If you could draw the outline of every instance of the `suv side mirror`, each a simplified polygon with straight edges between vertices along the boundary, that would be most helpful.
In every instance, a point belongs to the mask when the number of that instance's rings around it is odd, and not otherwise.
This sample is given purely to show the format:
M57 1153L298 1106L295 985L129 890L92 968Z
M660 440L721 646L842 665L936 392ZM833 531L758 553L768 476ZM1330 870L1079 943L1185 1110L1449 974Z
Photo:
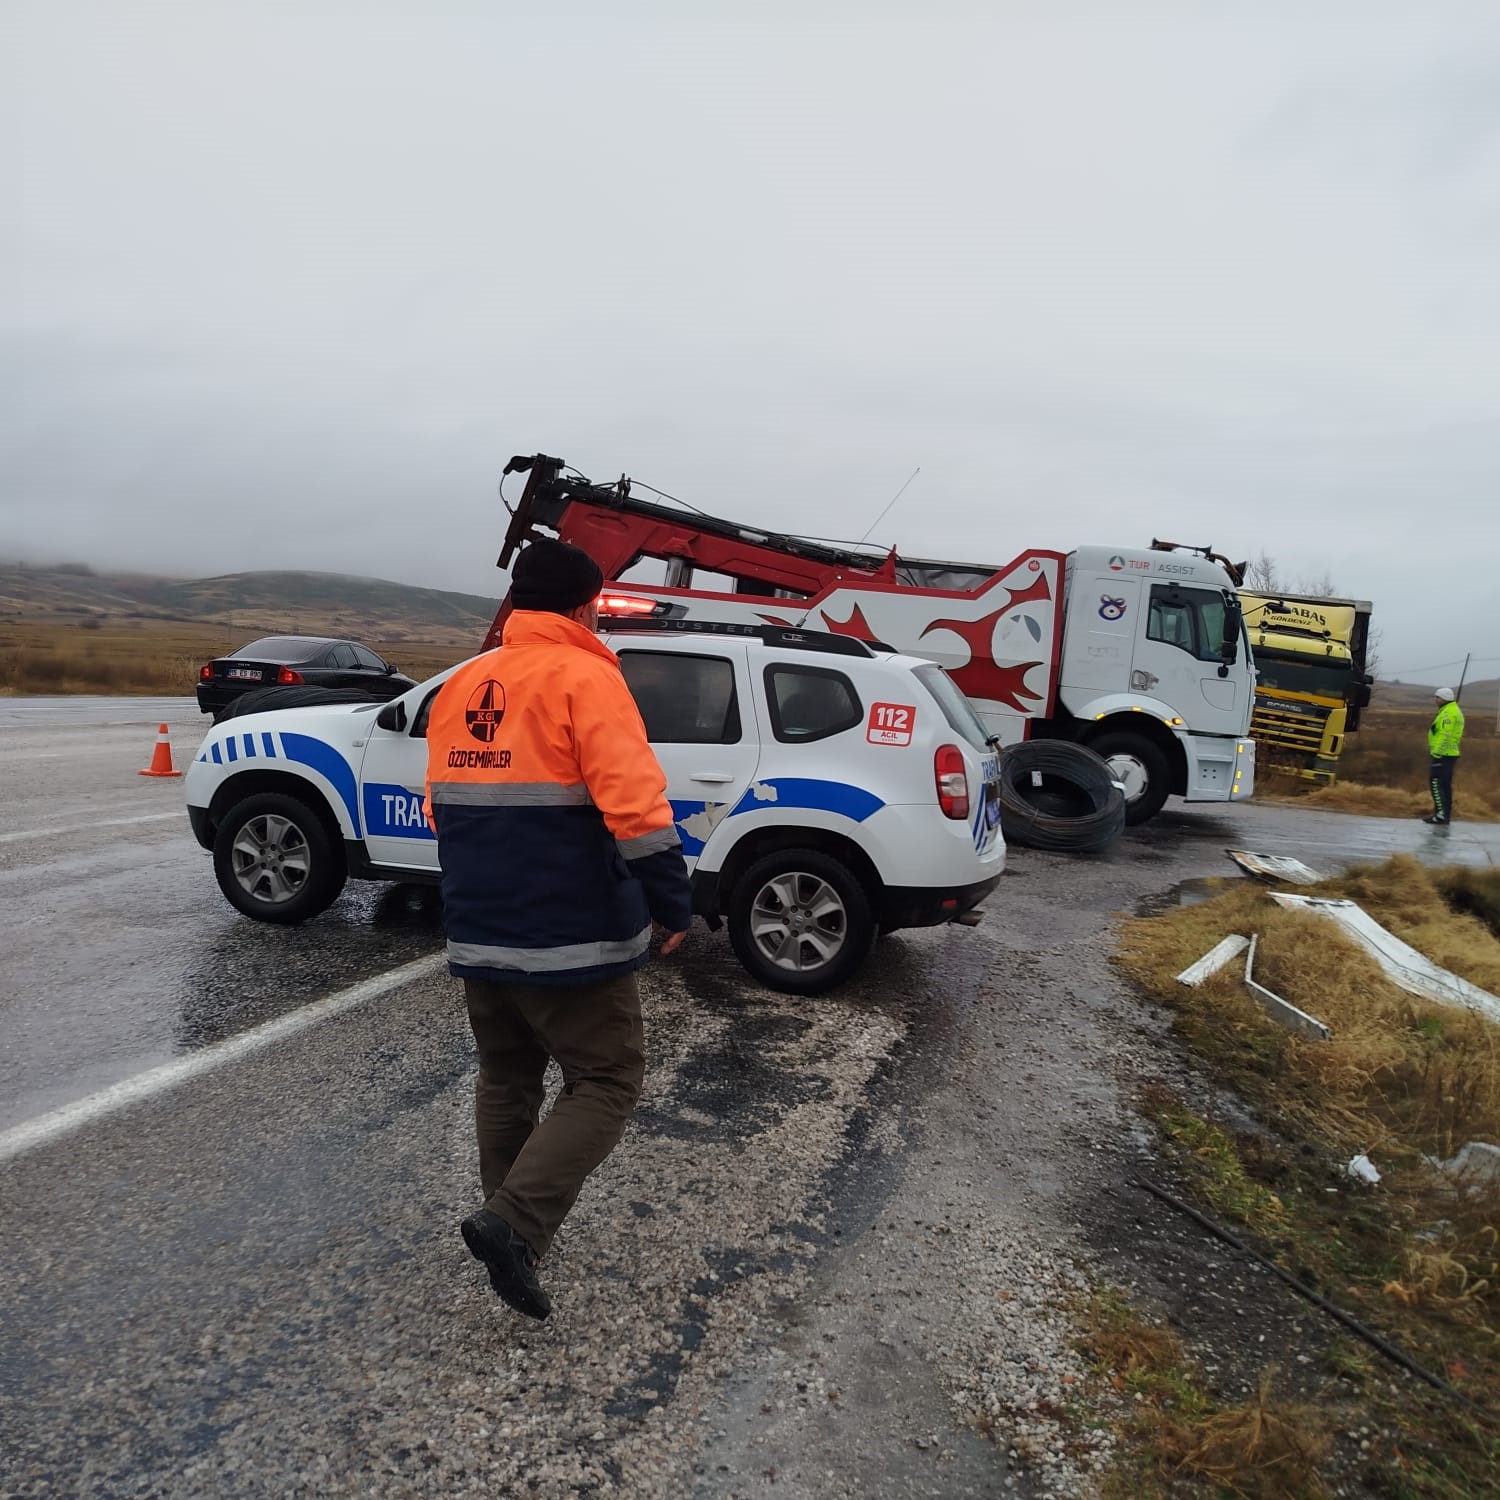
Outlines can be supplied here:
M406 705L398 699L385 704L377 715L376 722L381 728L398 733L406 728L407 721Z
M384 671L385 675L393 675L397 674L398 670L397 666L391 662L386 662L384 666Z

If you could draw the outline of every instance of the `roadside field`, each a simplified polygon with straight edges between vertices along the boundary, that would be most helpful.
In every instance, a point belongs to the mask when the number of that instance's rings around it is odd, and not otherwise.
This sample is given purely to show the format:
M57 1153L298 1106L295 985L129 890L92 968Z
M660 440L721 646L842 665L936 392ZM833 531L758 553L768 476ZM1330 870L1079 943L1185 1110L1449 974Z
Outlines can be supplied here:
M1133 921L1122 932L1119 963L1152 999L1169 1007L1175 1031L1214 1087L1204 1098L1149 1084L1141 1101L1197 1205L1488 1412L1500 1414L1500 1182L1490 1177L1459 1178L1437 1167L1472 1141L1500 1143L1500 1028L1476 1013L1415 998L1393 986L1376 964L1321 917L1278 908L1263 885L1234 881L1208 902ZM1368 1469L1358 1476L1382 1493L1444 1497L1496 1492L1500 1484L1498 1425L1425 1385L1391 1383L1396 1368L1360 1338L1341 1335L1318 1367L1269 1374L1250 1411L1229 1412L1209 1399L1181 1348L1110 1308L1096 1337L1102 1347L1136 1349L1145 1401L1132 1417L1142 1478L1189 1473L1246 1494L1323 1493L1349 1475L1328 1473L1322 1460L1335 1433L1369 1429ZM1493 993L1500 992L1500 944L1494 929L1500 872L1429 869L1406 855L1306 889L1351 899L1434 961ZM1237 963L1192 990L1173 977L1229 933L1259 935L1255 979L1329 1025L1331 1040L1311 1040L1272 1022L1246 990ZM1375 1185L1354 1179L1345 1166L1367 1154L1382 1175ZM1229 1434L1274 1429L1276 1442L1225 1441Z
M1432 809L1427 784L1426 734L1432 718L1431 706L1419 708L1373 707L1365 712L1360 729L1350 737L1340 759L1337 783L1328 787L1315 787L1312 783L1268 769L1259 774L1257 796L1297 800L1322 809L1389 817L1421 816ZM1475 705L1466 708L1467 722L1455 784L1455 811L1460 820L1500 822L1500 741L1493 712Z
M324 634L360 640L418 681L479 651L481 638L453 631L361 633L342 625L302 618L271 623L261 619L230 624L196 621L89 617L85 619L0 620L0 695L111 694L120 695L191 694L201 664L266 634Z

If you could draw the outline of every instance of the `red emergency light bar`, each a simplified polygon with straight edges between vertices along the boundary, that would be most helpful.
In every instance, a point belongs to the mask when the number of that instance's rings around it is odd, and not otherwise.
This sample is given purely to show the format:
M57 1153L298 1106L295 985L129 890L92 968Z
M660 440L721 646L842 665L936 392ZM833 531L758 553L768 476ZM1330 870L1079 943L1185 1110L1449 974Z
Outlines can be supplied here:
M644 597L606 592L599 597L598 610L601 618L630 618L665 617L669 611L669 606L663 602Z

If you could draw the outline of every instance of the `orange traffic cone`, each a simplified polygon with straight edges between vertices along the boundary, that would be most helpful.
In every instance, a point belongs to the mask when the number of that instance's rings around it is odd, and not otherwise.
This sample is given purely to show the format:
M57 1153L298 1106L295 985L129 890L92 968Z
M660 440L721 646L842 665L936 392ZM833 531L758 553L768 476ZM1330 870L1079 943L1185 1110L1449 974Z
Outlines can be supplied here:
M137 773L144 776L161 777L177 777L183 774L173 768L171 751L168 735L168 726L161 722L150 765Z

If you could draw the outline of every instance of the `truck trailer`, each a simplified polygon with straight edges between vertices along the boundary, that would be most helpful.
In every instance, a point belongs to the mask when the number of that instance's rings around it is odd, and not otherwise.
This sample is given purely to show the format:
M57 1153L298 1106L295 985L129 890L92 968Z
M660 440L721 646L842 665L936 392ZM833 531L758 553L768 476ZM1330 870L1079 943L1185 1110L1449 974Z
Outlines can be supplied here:
M1366 671L1371 601L1306 595L1257 593L1241 590L1240 600L1253 651L1257 675L1252 733L1260 748L1262 762L1323 784L1333 783L1346 736L1358 729L1361 713L1370 702L1372 678Z
M504 472L527 474L497 565L504 568L528 538L550 534L590 552L608 579L600 613L618 618L724 621L830 631L925 657L946 668L1000 746L1043 737L1087 744L1106 760L1125 790L1129 823L1154 817L1172 792L1194 802L1249 798L1254 788L1255 752L1249 733L1254 701L1254 670L1237 592L1210 548L1080 546L1070 551L1030 547L1001 564L941 561L775 533L634 493L631 480L596 485L554 458L541 454L513 458ZM507 596L484 643L496 647L511 605ZM662 581L632 579L653 558L663 565Z

